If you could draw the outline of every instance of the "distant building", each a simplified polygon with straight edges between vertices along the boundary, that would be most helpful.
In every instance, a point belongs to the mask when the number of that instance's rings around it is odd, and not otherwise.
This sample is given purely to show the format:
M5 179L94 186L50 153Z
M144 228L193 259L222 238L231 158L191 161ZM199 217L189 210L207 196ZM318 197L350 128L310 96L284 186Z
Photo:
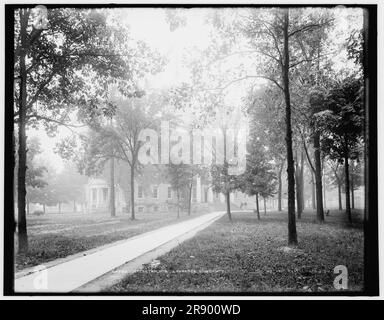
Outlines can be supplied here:
M109 210L110 200L110 186L104 179L100 178L89 178L88 182L85 186L86 212L105 212ZM115 202L116 212L122 212L126 204L123 190L120 186L116 185L115 188Z
M171 185L162 179L160 175L156 176L155 174L147 173L135 180L135 212L140 213L148 213L172 211L177 211L177 198L176 191L172 189ZM225 210L225 198L223 194L214 193L208 182L198 176L194 179L192 191L192 211L203 210ZM109 182L101 178L90 178L88 182L85 186L86 202L86 211L90 213L105 212L109 211L110 201L110 187ZM115 205L117 213L130 213L130 190L124 190L119 184L115 184ZM241 208L253 208L254 197L249 197L243 193L239 192L235 192L231 194L231 205L234 210ZM186 210L186 206L188 194L185 192L181 194L181 202L185 204L184 210ZM150 175L150 180L147 176Z

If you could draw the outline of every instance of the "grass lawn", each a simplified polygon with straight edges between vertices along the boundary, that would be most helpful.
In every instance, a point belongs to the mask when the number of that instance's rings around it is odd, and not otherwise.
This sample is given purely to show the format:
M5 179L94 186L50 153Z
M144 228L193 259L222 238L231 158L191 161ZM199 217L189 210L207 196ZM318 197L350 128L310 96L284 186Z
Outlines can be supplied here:
M259 292L282 292L286 291L305 292L321 292L334 291L333 281L336 276L333 272L335 265L345 265L348 269L349 277L348 290L358 291L363 289L363 235L361 219L362 211L355 211L353 217L356 223L349 225L345 220L345 212L331 211L324 224L314 223L314 212L305 212L302 219L297 224L299 246L295 249L287 248L287 212L270 212L266 216L262 214L259 222L254 213L233 213L233 223L229 222L226 216L158 259L159 261L144 266L143 270L128 276L120 283L106 290L110 292Z
M132 221L129 214L125 215L119 215L113 218L106 214L47 214L43 216L38 216L28 215L27 217L29 244L29 249L27 254L16 254L15 259L15 270L19 271L25 268L30 267L91 249L117 241L129 238L142 233L167 225L180 222L187 219L195 217L201 214L194 213L189 216L184 213L181 214L181 218L177 219L177 213L140 213L136 214L136 220ZM15 245L17 249L17 240L15 236Z

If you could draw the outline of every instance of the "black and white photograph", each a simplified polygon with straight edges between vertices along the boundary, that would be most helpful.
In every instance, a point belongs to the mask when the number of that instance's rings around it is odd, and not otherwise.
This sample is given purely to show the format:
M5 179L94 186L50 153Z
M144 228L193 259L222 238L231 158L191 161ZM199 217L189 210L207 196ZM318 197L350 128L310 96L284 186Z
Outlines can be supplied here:
M71 295L166 296L379 296L377 172L377 5L317 3L299 4L168 4L91 3L11 3L5 5L4 113L4 256L4 295L17 296ZM239 314L239 305L208 306L199 306L198 314ZM181 310L162 309L149 305L141 314L171 316ZM196 307L182 312L196 312Z

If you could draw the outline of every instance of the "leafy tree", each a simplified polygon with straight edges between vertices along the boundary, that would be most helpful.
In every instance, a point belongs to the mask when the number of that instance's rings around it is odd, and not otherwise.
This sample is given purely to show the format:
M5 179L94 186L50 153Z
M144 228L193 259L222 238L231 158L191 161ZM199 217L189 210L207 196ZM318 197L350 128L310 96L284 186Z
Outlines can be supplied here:
M44 188L39 188L27 187L27 196L26 194L27 200L26 198L27 206L27 214L30 214L30 208L29 210L30 204L31 203L42 203L42 200L44 196L44 194L42 190L44 190Z
M338 190L338 206L339 210L343 210L342 207L342 195L341 197L342 187L345 179L344 178L344 174L342 166L341 167L340 162L336 161L330 161L329 166L333 175L333 180L331 180L333 184L337 186Z
M328 89L333 86L332 82L337 78L342 78L351 73L359 73L361 69L361 61L357 56L358 52L357 48L361 45L360 35L362 26L358 26L358 17L350 10L348 14L348 20L351 25L348 28L349 35L344 29L341 33L333 33L338 26L335 22L338 19L336 10L330 13L328 9L323 15L328 21L327 25L320 29L310 38L303 39L298 37L295 39L306 60L296 68L296 75L297 79L296 84L293 90L296 101L295 109L297 110L295 117L297 119L302 119L299 132L301 136L306 153L309 166L314 174L316 183L316 204L317 219L320 223L324 220L325 190L326 184L322 176L325 155L321 147L321 141L323 133L322 128L318 120L327 109L325 101L328 93ZM334 56L339 54L340 52L347 53L350 59L354 60L355 65L351 67L346 61L345 66L341 70L335 61ZM310 149L314 150L310 156ZM350 50L353 46L355 50Z
M209 152L214 151L216 157L223 157L223 164L212 163L210 170L211 172L213 191L225 194L226 209L229 220L231 220L230 193L236 189L233 184L237 177L228 173L231 168L230 159L226 156L230 153L227 150L230 128L237 134L241 120L241 112L235 107L228 105L224 100L220 92L208 91L201 90L201 85L205 86L201 80L203 69L202 65L198 63L198 67L194 66L193 77L193 88L189 87L185 84L178 88L174 88L171 93L171 100L178 109L187 110L192 113L193 119L191 125L192 128L209 128L210 126L217 127L222 137L217 143L222 143L223 149L219 148L207 150ZM209 144L213 141L207 142Z
M193 118L191 127L203 129L212 126L217 128L221 131L224 150L216 150L223 158L223 164L213 164L211 167L213 189L217 192L223 193L225 197L226 209L228 217L231 221L231 215L230 194L234 189L233 183L235 176L231 177L228 172L231 168L230 159L227 159L226 145L228 131L231 129L237 130L241 117L240 107L228 102L224 88L220 85L230 82L232 76L227 68L222 73L220 68L216 68L215 61L220 60L222 54L226 47L230 48L232 41L216 33L212 37L211 41L207 48L200 51L195 48L191 48L188 55L185 60L191 71L190 83L183 83L179 86L171 89L169 102L179 110L188 111Z
M43 205L43 209L44 215L46 212L46 205L50 206L57 205L58 202L56 198L56 194L53 188L52 189L52 184L48 184L42 188L35 188L27 187L27 202L30 203L38 203Z
M300 38L304 43L306 39L313 37L313 32L321 28L329 22L322 15L316 16L309 11L301 10L294 10L284 9L272 13L273 18L269 21L256 17L251 30L256 30L255 24L261 27L260 31L253 31L263 39L262 42L264 45L262 53L270 59L274 61L275 68L267 78L272 81L282 90L285 104L285 119L287 162L288 198L288 223L289 235L288 244L297 244L297 239L295 223L295 194L294 157L292 147L293 140L292 135L292 122L291 118L292 110L292 92L291 88L292 76L295 72L296 67L308 60L302 53L299 46L297 46L295 39ZM302 19L305 15L306 19ZM270 51L273 53L271 57Z
M282 172L286 161L284 137L281 134L281 128L284 128L284 114L281 105L283 102L280 95L279 89L271 85L266 85L261 88L252 89L249 93L246 100L247 112L251 116L252 125L258 137L262 140L264 145L268 148L268 156L270 161L273 162L274 170L276 173L278 185L277 196L278 194L278 211L282 211Z
M236 190L238 181L238 176L229 174L229 163L226 161L223 165L214 164L211 166L211 170L210 172L212 180L212 190L217 193L221 193L225 195L225 199L226 203L227 213L229 220L232 220L231 212L230 207L230 193Z
M175 164L171 163L167 165L167 176L171 185L172 189L176 192L177 200L177 218L181 217L180 216L181 197L183 190L186 190L190 185L192 177L191 176L191 170L190 165L181 163L182 164Z
M43 187L37 188L28 187L27 198L28 202L33 203L40 203L44 205L59 205L59 213L61 213L61 204L71 202L73 202L74 207L74 212L76 212L76 202L80 202L83 203L85 199L84 188L87 181L87 177L79 174L76 167L73 163L66 163L64 169L59 173L54 172L53 170L47 171L44 177L45 184Z
M363 65L364 54L363 39L363 30L353 30L348 39L347 44L347 48L348 58L354 61L357 66L361 69Z
M58 198L62 203L72 201L73 205L73 211L76 212L76 202L80 203L84 203L85 199L85 192L84 188L88 180L86 176L81 174L78 172L76 164L71 162L66 162L64 168L57 176L57 181L55 184L57 185L56 192L62 196Z
M27 166L26 177L26 187L41 188L46 185L46 181L44 179L44 175L48 169L43 165L39 165L38 157L42 151L41 147L41 143L38 137L34 135L28 142ZM16 156L15 174L18 170L18 160ZM17 180L16 178L14 185L16 191L17 189ZM16 137L15 141L15 145L18 145L18 140ZM13 176L16 177L16 174Z
M190 164L187 169L189 172L189 179L187 187L188 193L188 215L191 215L192 203L193 183L195 179L195 177L200 176L201 178L205 178L208 174L207 170L208 169L203 166Z
M25 252L28 248L28 242L25 212L26 190L26 127L43 125L49 134L54 134L58 125L75 126L69 122L71 111L79 110L82 117L90 118L99 113L109 114L112 110L108 108L101 108L109 105L99 103L104 100L106 92L102 90L108 83L117 82L122 91L131 91L135 86L131 80L149 68L145 65L137 65L143 55L134 53L146 51L145 45L140 44L134 48L130 48L129 34L115 19L108 19L104 9L84 10L65 8L34 11L28 8L15 9L15 78L20 84L15 89L15 122L18 126L18 222L19 252Z
M138 161L139 151L141 147L144 143L143 139L140 135L144 129L154 129L161 117L161 101L157 95L150 95L141 98L121 99L116 100L116 115L113 120L109 125L93 125L94 130L96 131L98 136L107 141L106 147L110 150L102 150L106 149L101 145L101 149L97 146L101 144L98 141L96 146L91 146L96 153L107 154L109 153L111 157L127 162L130 169L130 189L131 219L135 220L135 210L134 187L135 176L140 164ZM152 152L157 152L157 150L152 150Z
M80 154L76 154L79 170L89 176L104 174L108 161L109 163L109 176L104 177L106 181L109 181L110 191L110 202L109 206L111 217L116 217L115 198L115 163L116 153L112 135L104 130L98 131L94 130L90 130L87 135L82 137L82 143L83 143ZM110 121L109 125L111 125Z
M351 214L350 191L350 175L349 160L357 159L359 154L358 147L361 143L363 137L364 123L363 83L360 77L349 76L341 81L336 81L334 85L327 96L326 103L328 110L319 115L317 120L323 129L322 148L331 160L335 160L344 164L345 176L346 206L346 211L349 221L353 220Z
M46 166L38 164L38 160L37 158L42 151L40 141L38 137L35 136L28 140L28 144L27 165L26 177L25 181L27 189L27 197L26 201L27 207L27 212L29 215L29 209L30 197L28 197L28 192L38 193L41 188L45 187L47 183L45 177L47 170ZM16 156L16 164L14 172L14 191L18 190L17 180L16 178L18 170L18 160ZM15 143L18 146L18 140L16 136Z
M311 162L307 153L308 160L314 173L316 186L316 204L317 222L324 222L323 196L322 168L321 153L320 145L321 133L321 127L318 123L318 119L321 115L324 109L324 95L323 90L317 90L315 89L311 92L309 104L311 108L311 116L310 120L311 130L311 136L313 141L314 157L314 166Z
M256 210L258 219L260 219L259 200L259 194L265 199L273 195L275 191L277 179L273 166L270 162L269 157L269 150L263 135L263 130L254 123L252 127L247 148L246 170L245 173L239 176L237 182L237 188L249 195L254 195L256 202Z
M26 185L36 188L42 188L46 183L43 178L45 171L47 170L45 166L38 165L38 162L36 158L42 151L41 147L41 143L38 137L34 137L29 140L28 145L27 163L26 180Z
M257 55L258 59L252 68L247 67L239 68L239 77L221 88L226 88L235 82L253 79L265 79L277 86L281 91L284 102L285 138L287 169L288 193L288 245L297 245L297 237L295 215L295 189L293 144L292 129L292 107L293 103L292 84L295 80L293 76L297 67L307 61L295 39L300 38L305 40L312 38L314 33L329 23L328 17L310 9L278 9L239 10L235 19L234 27L223 28L229 39L233 39L239 31L245 37L240 40L245 40L248 44L248 50L239 52L229 52L227 56L233 54L244 54ZM219 18L217 26L223 26L222 22ZM250 70L259 70L256 74Z
M350 181L351 197L351 209L355 209L355 198L354 191L358 189L359 187L364 186L365 181L364 180L364 172L363 165L362 161L352 160L351 163Z

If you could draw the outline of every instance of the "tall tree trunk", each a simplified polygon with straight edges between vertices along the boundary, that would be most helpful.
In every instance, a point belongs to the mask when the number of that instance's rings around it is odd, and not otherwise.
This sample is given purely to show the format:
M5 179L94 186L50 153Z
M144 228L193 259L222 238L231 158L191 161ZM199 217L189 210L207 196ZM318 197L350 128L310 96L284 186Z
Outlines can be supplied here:
M27 47L27 30L29 14L29 10L21 9L20 12L20 36L21 42L20 65L20 93L19 110L18 133L19 142L18 155L18 189L17 187L18 195L18 224L17 222L18 230L18 250L20 253L24 253L28 251L28 240L26 218L26 168L27 170L26 162L26 142L27 138L26 133L26 115L27 87L26 89L27 81L26 61Z
M135 220L135 209L134 192L135 192L134 187L134 165L133 163L130 167L131 171L130 178L130 184L131 202L131 220Z
M324 178L324 157L322 160L322 166L321 164L322 172L322 182L323 198L323 208L325 209L327 208L326 201L326 186Z
M342 182L338 181L338 199L339 209L341 212L342 208L342 204L341 191L341 183Z
M230 193L228 190L225 194L226 206L226 208L229 220L232 221L231 211L230 206Z
M74 199L73 204L73 212L76 213L77 211L76 202Z
M351 210L350 199L350 190L349 171L348 154L349 153L345 152L344 162L345 174L345 187L346 205L346 212L348 219L349 222L352 222Z
M350 181L351 187L351 206L353 210L355 208L354 193L354 168L352 163L351 177Z
M115 199L115 171L114 158L111 158L110 161L110 211L111 217L115 217L116 216Z
M316 130L315 129L313 140L315 152L314 151L315 163L315 169L316 191L316 217L318 222L323 222L324 220L323 198L322 185L322 174L321 165L320 142L320 133Z
M287 159L287 169L288 191L288 245L296 245L297 243L296 219L295 214L295 189L294 166L292 143L291 113L291 108L289 84L289 44L288 39L289 13L289 9L285 9L284 16L284 25L283 29L284 45L284 60L283 69L284 91L286 110L286 137Z
M300 189L301 207L301 213L305 208L304 190L304 183L305 185L304 178L304 162L305 164L304 157L304 153L303 148L301 148L300 171L300 184L301 188Z
M312 209L315 210L316 210L316 196L315 185L315 181L314 176L312 170L311 171L311 177L312 193Z
M256 207L257 219L260 220L259 204L258 195L258 193L256 193L255 197Z
M278 211L282 211L282 171L284 164L284 162L282 162L279 169L278 174Z
M323 179L323 205L325 209L327 208L326 201L326 187Z
M297 159L297 148L295 148L295 153L294 157L295 165L295 175L296 193L296 203L297 215L299 219L300 201L300 191L299 193L300 186L299 175L298 177L299 171L299 165Z
M227 127L223 127L225 128L222 128L223 136L223 144L224 148L223 152L224 160L224 168L225 184L225 188L224 192L226 205L226 209L229 220L232 221L231 211L230 204L230 193L229 189L228 172L227 152L226 150L227 144L227 135L226 137L227 131Z
M46 213L46 206L47 205L43 204L43 211L45 215Z
M314 152L315 168L316 192L316 213L317 221L322 223L324 220L323 196L322 187L322 167L321 163L320 140L320 132L315 129L313 135ZM319 83L320 71L320 54L321 48L319 44L317 47L317 53L318 57L317 62L316 85L320 84Z
M266 201L265 197L263 197L264 207L264 214L266 215L267 214L266 207Z
M301 219L303 209L302 208L302 207L301 190L301 186L299 181L298 183L297 184L297 190L296 188L297 193L296 197L297 211L297 218L300 219ZM299 180L299 177L297 177L298 179Z
M297 149L295 153L295 158L296 162L295 165L296 169L295 172L296 192L297 215L298 219L301 219L302 210L302 194L301 189L302 191L302 184L301 186L302 180L301 173L301 169L299 166L299 162L297 156Z

